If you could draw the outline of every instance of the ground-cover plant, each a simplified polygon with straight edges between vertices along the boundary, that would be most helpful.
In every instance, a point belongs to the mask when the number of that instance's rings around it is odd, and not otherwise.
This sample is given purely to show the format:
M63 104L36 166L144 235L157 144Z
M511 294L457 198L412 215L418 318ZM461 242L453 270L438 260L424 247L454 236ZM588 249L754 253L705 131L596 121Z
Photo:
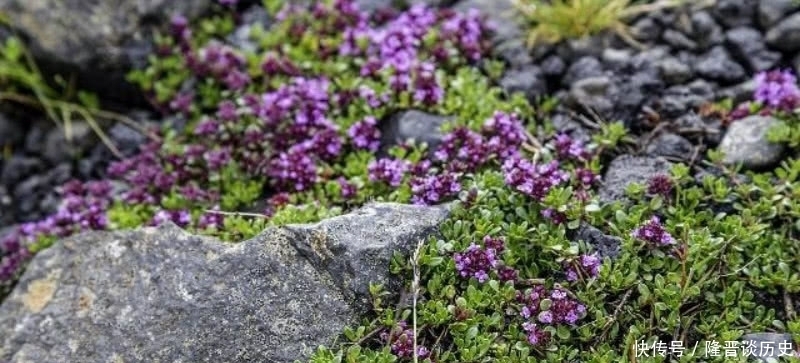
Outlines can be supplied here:
M522 143L527 135L516 114L530 107L521 96L506 101L474 65L484 57L487 29L476 12L462 14L416 6L397 14L368 15L357 10L351 1L323 1L303 7L291 2L279 8L273 0L264 4L275 11L278 22L270 30L255 28L251 33L252 48L241 49L224 41L239 19L231 2L224 4L229 11L193 25L176 13L169 34L159 37L159 47L148 68L131 74L131 80L140 84L167 116L185 120L186 128L168 124L136 156L113 163L108 170L109 180L63 186L65 201L57 213L41 221L24 224L4 239L3 282L11 284L29 256L61 237L84 230L127 228L171 222L195 232L216 235L233 242L256 234L269 224L312 221L341 213L372 199L425 204L454 200L468 174ZM377 154L378 122L409 107L452 117L445 143L437 150L425 150L424 145L399 144ZM115 186L112 191L99 195L92 183ZM466 155L462 146L472 148Z
M681 0L661 0L653 2L648 1L640 3L630 0L554 0L550 1L536 0L512 0L516 7L531 26L528 37L528 44L532 46L541 43L555 43L563 40L580 38L597 34L604 31L613 31L628 43L637 46L642 46L631 35L625 22L637 16L661 9L665 9L680 6L686 2Z
M2 278L10 284L28 257L57 238L84 230L127 228L171 222L190 230L234 241L251 236L269 225L319 220L373 200L432 204L457 200L453 214L436 236L421 244L411 262L398 255L391 269L410 278L413 305L385 301L380 286L374 286L374 313L344 333L338 345L318 349L311 362L522 362L699 361L731 361L703 342L726 343L754 330L800 333L800 323L792 307L800 297L800 262L796 240L800 162L789 160L771 174L750 174L746 184L712 158L707 176L694 178L689 167L680 165L628 190L632 204L601 205L594 196L602 160L611 156L626 133L619 123L607 124L586 144L534 121L532 107L521 97L504 96L476 65L485 58L486 29L476 13L460 14L417 6L395 14L365 15L350 1L338 0L305 6L265 4L278 15L274 27L252 31L253 48L226 43L224 35L236 25L235 13L225 13L193 26L177 15L148 68L131 76L169 116L186 120L186 128L165 127L138 155L111 165L109 180L67 184L61 189L66 199L56 215L24 225L3 240ZM430 151L422 145L394 145L388 152L381 151L379 123L409 107L451 117L441 144ZM573 238L577 229L591 226L619 241L619 251L611 257L589 242ZM663 343L670 357L653 356Z

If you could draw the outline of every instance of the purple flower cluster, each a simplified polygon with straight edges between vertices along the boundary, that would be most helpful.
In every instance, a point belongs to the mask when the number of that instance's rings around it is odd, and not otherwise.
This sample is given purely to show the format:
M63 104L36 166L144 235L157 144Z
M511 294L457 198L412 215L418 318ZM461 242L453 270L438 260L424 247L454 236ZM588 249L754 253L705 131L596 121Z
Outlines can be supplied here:
M486 120L482 127L482 133L486 139L486 144L489 150L500 158L505 159L517 153L519 148L524 142L526 138L526 132L522 122L516 114L497 111L496 110L492 117Z
M465 55L470 61L477 61L481 59L482 54L486 48L483 44L483 36L489 31L483 21L479 11L475 9L471 9L464 14L450 14L444 21L441 27L442 37L446 40L451 43Z
M672 191L673 187L673 183L669 176L662 174L657 174L648 179L647 184L647 193L651 195L660 195L664 197L668 197Z
M431 205L440 202L444 199L458 194L461 190L461 185L458 180L458 175L446 171L440 174L429 175L422 177L413 177L410 182L413 195L412 198L412 203L420 205Z
M551 337L549 332L541 328L539 324L534 323L529 321L522 324L523 329L526 333L528 343L533 346L546 346L548 343Z
M2 251L0 263L0 281L6 281L13 278L24 262L30 257L29 246L44 237L64 237L82 230L105 230L108 226L106 212L111 203L112 185L107 181L95 181L84 183L74 180L65 184L60 191L63 198L62 202L55 213L40 221L24 223L16 228L0 241L0 251Z
M158 226L164 223L168 222L172 222L181 227L185 227L191 224L192 220L190 213L186 210L177 210L171 211L165 210L161 210L156 212L150 222L150 226Z
M381 134L377 126L377 122L375 118L370 116L352 125L348 130L348 135L351 139L353 144L356 148L372 151L372 152L377 151L380 145L380 140Z
M429 106L437 104L443 99L444 93L435 74L435 65L426 59L425 49L427 37L431 34L439 33L432 51L434 60L442 62L452 59L458 59L461 54L471 61L479 61L485 50L482 42L487 30L476 11L463 14L452 12L437 11L422 4L417 4L380 27L371 26L369 16L353 9L352 1L338 0L335 7L351 9L348 13L352 25L344 29L343 40L337 52L343 56L363 56L365 60L361 70L361 76L376 77L389 73L389 86L396 92L410 92L417 103Z
M765 106L774 109L790 112L800 106L800 89L797 83L797 79L791 71L787 70L782 71L778 70L759 72L755 77L756 89L754 93L754 99L760 102Z
M577 140L566 134L560 132L555 138L552 143L557 155L558 159L563 160L570 160L581 161L589 159L590 155L589 151L588 151L581 140Z
M528 321L523 323L523 327L528 334L528 340L531 345L538 346L546 345L548 335L545 335L540 326L545 325L553 325L553 326L565 324L572 325L576 324L578 320L586 316L586 307L573 298L569 297L566 291L561 288L555 288L551 290L546 289L543 285L536 285L536 286L523 292L517 292L517 301L522 304L520 311L520 315ZM549 302L549 306L543 303L544 299Z
M498 255L504 251L504 241L499 238L493 238L489 236L485 236L483 240L483 248L473 243L464 251L459 253L455 253L453 257L456 269L460 276L466 278L473 277L482 283L489 279L489 273L499 267L499 262ZM506 279L512 276L516 277L516 273L504 268L502 278Z
M415 332L409 328L407 322L401 321L392 329L381 332L380 336L383 341L390 345L392 354L393 354L399 358L412 358L414 355L414 346ZM430 353L429 349L426 346L418 344L416 354L417 357L423 359L428 357Z
M595 254L590 255L584 254L579 257L576 261L565 261L564 266L566 274L567 280L573 282L578 280L582 276L592 278L598 276L600 268L602 264L602 260Z
M670 233L666 230L657 216L654 216L641 226L635 229L632 233L633 237L658 246L670 245L675 243L675 240Z
M506 160L502 167L506 184L525 194L530 196L537 200L541 201L551 189L569 181L570 177L569 173L560 169L560 165L558 161L554 160L546 164L536 165L518 155L514 155Z
M406 172L408 171L409 165L407 161L400 159L382 158L372 162L368 166L368 176L369 180L374 182L379 181L384 182L393 187L398 187L402 182Z

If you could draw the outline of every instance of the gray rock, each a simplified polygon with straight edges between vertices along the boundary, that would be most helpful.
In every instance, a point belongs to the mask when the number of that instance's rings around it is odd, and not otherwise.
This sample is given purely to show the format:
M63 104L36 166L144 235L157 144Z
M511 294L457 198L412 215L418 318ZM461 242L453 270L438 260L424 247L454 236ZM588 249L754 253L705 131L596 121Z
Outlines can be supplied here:
M666 117L679 117L688 111L696 108L714 99L716 94L712 86L708 83L702 80L697 80L687 85L673 86L667 89L658 101L660 108Z
M630 184L635 183L645 184L652 177L659 174L668 174L672 165L666 160L660 157L633 156L633 155L626 154L616 157L610 164L603 178L603 184L599 190L600 202L627 201L625 193L626 189Z
M617 87L608 76L599 76L581 79L573 83L570 89L567 104L574 106L581 106L592 110L601 114L607 114L614 111L616 94L618 94Z
M568 232L570 240L577 242L584 242L593 247L596 252L602 257L616 258L619 254L621 249L622 239L615 236L605 234L599 229L584 222L583 221L576 230Z
M631 28L631 33L634 38L640 41L647 42L654 41L660 38L662 30L661 26L655 21L650 17L643 17L634 23Z
M758 348L752 355L757 361L767 363L779 363L781 358L783 352L794 352L797 348L794 338L791 334L771 333L761 332L759 333L749 333L742 336L741 341L744 344L750 344L751 342ZM786 347L788 350L781 350L780 347ZM771 346L771 349L766 348Z
M519 92L523 93L528 100L534 103L539 96L546 94L547 90L547 85L540 67L533 65L528 65L518 69L508 69L499 83L502 89L511 94Z
M560 57L556 55L552 55L547 57L541 61L540 67L544 75L548 77L559 77L565 72L566 68L566 64L564 60Z
M776 66L782 57L780 53L768 50L764 44L763 38L760 32L754 28L746 27L738 27L726 31L726 40L729 48L738 61L747 66L751 72L755 72L772 69Z
M640 69L651 67L656 65L665 58L671 56L672 51L670 47L665 45L658 45L638 53L632 57L631 63L635 68Z
M692 31L689 35L691 39L695 41L700 49L707 49L713 46L721 44L724 40L724 32L722 28L707 11L699 11L692 14L690 20Z
M585 143L589 143L591 140L591 132L580 123L571 117L562 113L556 113L551 118L552 125L558 132L567 134L574 139L578 140Z
M534 62L527 46L525 43L524 39L509 39L493 47L492 52L500 59L504 60L510 68L521 68L530 65Z
M6 235L7 231L7 227L14 223L14 216L12 204L13 200L9 194L7 189L4 185L0 185L0 236Z
M646 148L646 154L653 156L659 156L676 158L689 161L692 156L693 150L693 146L690 141L679 135L667 132L659 135L650 141Z
M286 362L307 358L318 345L332 343L346 326L356 323L368 306L368 283L384 283L388 291L400 291L400 281L389 274L389 265L394 251L407 253L417 242L434 232L448 214L446 207L423 207L392 204L371 204L351 214L309 225L297 225L268 229L250 240L235 244L226 244L212 238L190 235L173 225L128 231L87 233L62 240L35 257L13 292L0 307L0 359L15 362Z
M745 80L747 76L745 69L738 63L734 61L728 52L721 46L717 46L700 57L695 63L693 67L696 73L705 78L711 80L729 84L740 82Z
M378 125L381 132L381 142L382 148L386 149L391 146L413 141L417 143L426 143L428 146L428 150L435 150L440 143L443 136L440 130L441 126L449 119L444 116L435 115L416 110L409 110L396 115Z
M576 82L583 79L600 76L604 75L604 70L602 64L596 57L587 56L579 59L569 66L566 73L562 79L562 84L567 87L571 86Z
M601 58L604 65L609 69L616 70L620 70L630 65L632 53L629 49L606 48L602 52Z
M0 184L8 186L12 186L14 185L26 177L44 170L45 166L41 160L37 158L24 156L25 155L14 155L3 163L2 171L0 174Z
M787 52L794 52L800 50L800 13L797 13L784 19L769 29L765 36L766 43L772 47Z
M669 85L681 84L689 80L693 75L691 67L687 64L674 57L668 57L659 62L658 66L662 79Z
M664 42L668 44L677 49L680 49L693 51L698 49L698 44L692 40L684 34L676 30L671 29L667 29L662 35Z
M771 0L767 1L759 1L757 9L758 21L763 29L767 29L778 23L778 22L789 14L800 8L800 4L793 0Z
M69 139L65 129L54 128L50 129L45 138L45 144L39 147L43 147L43 157L52 164L57 164L74 159L95 145L96 141L96 135L88 123L81 121L71 121L70 132Z
M780 160L784 150L784 144L771 143L767 140L766 135L769 128L780 122L776 119L769 116L754 115L732 122L719 145L719 149L725 154L724 163L731 165L740 164L749 169L757 169L767 167L774 164Z
M24 140L25 131L21 123L14 120L12 120L3 114L0 114L0 148L7 146L12 146Z
M210 9L213 0L187 0L183 1L153 0L144 1L138 0L5 0L0 3L0 12L6 15L13 27L19 30L26 39L30 39L33 54L45 68L62 74L75 73L80 87L129 104L132 98L139 95L138 89L125 81L125 74L133 67L144 65L153 47L151 38L153 31L166 25L171 15L178 13L194 18Z
M604 50L611 47L612 39L604 34L600 34L592 36L587 36L576 39L568 39L556 45L556 54L564 59L573 61L585 57L600 57Z
M752 0L717 0L715 5L713 8L713 14L717 20L725 26L729 28L741 26L747 26L752 25L755 17L755 12L756 4L764 1Z
M748 100L752 99L752 97L756 87L754 80L750 80L746 81L739 84L722 89L719 92L719 98L728 98L732 99L734 104L739 104Z

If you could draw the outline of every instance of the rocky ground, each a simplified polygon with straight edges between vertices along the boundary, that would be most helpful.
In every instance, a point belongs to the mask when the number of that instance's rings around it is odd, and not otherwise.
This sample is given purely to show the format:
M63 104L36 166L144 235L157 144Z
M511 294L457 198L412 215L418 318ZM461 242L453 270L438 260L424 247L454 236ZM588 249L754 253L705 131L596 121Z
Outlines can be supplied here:
M350 212L315 224L265 229L268 224L255 224L256 233L230 232L237 237L255 237L231 246L214 238L191 235L171 224L157 228L102 232L69 237L38 254L0 309L0 357L15 362L50 362L68 357L74 362L126 361L289 361L309 358L317 345L330 345L347 327L358 326L374 306L370 282L382 281L399 310L409 305L402 280L388 274L394 251L412 254L420 239L440 238L437 228L451 216L445 202L473 198L440 191L446 179L437 179L436 199L408 186L409 199L391 194L393 164L387 164L385 181L391 188L369 190L363 201L423 201L428 207L387 203L335 202L337 208L306 218L310 220ZM800 3L790 0L720 0L647 13L632 20L629 33L644 46L636 47L611 33L530 48L526 47L527 28L519 21L509 0L424 1L410 1L464 14L476 8L494 28L486 42L487 55L469 66L485 70L494 59L504 63L504 72L491 81L503 92L502 103L487 95L485 103L509 108L511 95L518 92L535 110L533 114L576 145L595 145L607 122L618 121L628 130L628 139L611 153L600 152L587 163L600 180L587 182L602 208L614 202L637 204L637 198L629 198L631 184L647 185L680 163L689 166L688 178L701 185L705 175L730 177L738 185L762 178L745 173L772 171L783 161L796 159L797 147L768 141L767 130L782 123L779 115L764 113L732 117L734 107L720 111L725 99L732 107L753 99L758 72L782 69L800 73ZM175 106L180 94L170 103L156 102L154 90L142 91L124 78L129 70L147 67L149 54L161 51L152 33L177 27L175 19L164 14L183 14L187 23L226 10L236 15L225 40L237 49L261 49L247 34L257 24L268 29L279 21L257 2L196 0L189 1L111 2L59 1L44 10L31 2L10 0L0 4L0 13L9 13L12 27L30 41L30 49L48 73L74 72L79 86L99 93L111 108L143 124L180 130L203 117ZM70 200L64 183L109 178L116 158L84 121L74 122L70 140L43 115L10 103L0 105L0 142L5 152L0 163L0 231L10 231L55 216ZM440 128L484 105L456 105L461 115L414 103L381 110L374 125L379 135L367 156L387 157L408 140L425 141L430 151L443 150L455 144L468 151L470 137ZM567 243L585 243L602 258L616 259L630 248L628 233L588 216L575 217L565 208L560 232ZM800 306L796 276L788 272L784 281L773 286L753 276L757 303L772 310L770 317L789 323ZM126 158L137 158L150 140L140 132L119 122L108 122L106 133ZM250 205L236 204L241 212L264 212L264 208L307 200L284 191L281 184L267 184ZM739 202L715 196L714 203L689 206L734 214ZM356 1L369 14L390 14L391 1ZM626 305L631 293L619 287L603 306ZM553 349L548 357L543 349L540 355L551 361L586 361ZM745 333L793 331L751 324ZM357 174L332 162L328 173L352 177ZM624 226L618 211L607 211L607 219ZM396 351L391 334L386 341L395 357L408 359ZM688 315L695 307L688 303L674 309ZM355 342L368 342L371 337L363 328ZM482 361L441 355L442 361ZM488 118L494 112L477 110L470 116ZM478 226L473 235L490 234L491 228ZM725 154L719 162L709 159L716 149ZM789 216L774 223L794 224L795 214ZM179 87L203 88L196 79ZM507 352L508 362L528 361ZM536 337L538 333L516 329L513 333ZM800 266L795 256L788 259L789 269ZM493 190L491 179L475 182ZM620 357L598 355L598 363ZM558 101L553 110L542 111L550 101ZM314 362L329 362L321 352ZM582 212L595 204L587 203L578 207ZM620 310L604 312L615 319ZM177 214L166 218L180 225ZM448 157L469 159L455 152Z

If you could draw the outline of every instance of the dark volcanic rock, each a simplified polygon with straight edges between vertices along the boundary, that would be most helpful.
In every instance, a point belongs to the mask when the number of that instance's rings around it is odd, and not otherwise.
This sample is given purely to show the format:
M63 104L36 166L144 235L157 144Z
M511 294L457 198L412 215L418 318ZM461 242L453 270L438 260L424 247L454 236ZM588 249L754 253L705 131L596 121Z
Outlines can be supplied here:
M710 80L722 82L727 84L731 84L744 81L747 76L745 69L731 58L730 54L721 46L717 46L699 58L694 65L694 70L702 77Z
M190 235L173 225L128 231L88 233L64 239L35 257L13 292L0 307L0 359L16 363L29 362L287 362L307 358L317 346L332 343L346 327L359 321L361 314L369 308L369 283L384 283L388 291L400 291L402 282L388 272L394 251L407 253L422 239L433 233L448 214L446 207L423 207L392 204L371 204L351 214L309 225L295 225L268 229L250 240L235 244L222 243L212 238Z
M667 29L662 35L664 42L677 49L680 49L693 51L698 49L698 44L694 41L684 34L676 30L671 29Z
M765 41L772 47L787 52L794 52L800 50L800 13L797 13L784 19L769 29L765 37Z
M758 21L762 28L766 29L771 27L788 15L800 8L800 4L793 0L770 0L768 1L759 1L757 9Z
M645 184L652 177L659 174L669 174L671 163L660 157L646 157L629 155L625 154L615 158L610 164L603 178L603 184L600 189L599 194L601 202L625 201L625 191L628 186L633 183Z
M586 223L582 223L576 230L568 232L570 240L578 242L582 241L593 247L598 252L601 257L615 258L619 255L622 242L621 238L614 236L605 234L599 229Z
M717 0L712 11L717 20L727 27L731 28L741 26L747 26L752 25L755 19L756 4L761 1L755 0ZM774 1L772 0L761 0L764 1Z
M560 57L556 55L552 55L543 59L540 64L540 67L544 75L548 77L558 77L562 75L565 71L567 66L564 60Z
M576 82L583 79L601 76L604 75L604 70L602 64L598 58L590 56L580 58L569 66L562 80L562 84L567 87L571 87Z
M15 155L4 162L2 170L0 174L0 184L8 186L12 186L14 185L26 177L44 170L45 166L43 162L38 158L28 157L21 155Z
M767 167L779 161L785 148L783 144L772 143L768 141L766 136L768 129L780 121L772 117L754 115L732 122L720 144L719 149L725 154L724 163L729 164L742 164L745 168L754 169Z
M648 42L657 40L661 35L662 29L661 25L650 17L643 17L634 23L631 28L631 32L634 38L640 41Z
M699 11L692 14L690 21L691 26L691 30L688 34L693 41L697 42L699 49L706 49L721 44L724 40L724 30L707 11Z
M715 96L715 92L712 85L702 80L697 80L687 85L683 85L673 86L667 89L658 101L660 108L667 117L678 117L682 115L686 112L713 100Z
M738 61L747 66L751 72L756 72L771 69L777 65L781 58L781 53L768 50L765 45L761 34L757 29L746 27L739 27L726 31L726 38L729 48Z
M500 81L500 85L508 94L519 92L523 93L528 100L534 103L538 96L543 96L547 91L547 85L542 72L538 66L532 65L528 65L518 69L509 69Z
M5 145L12 146L18 143L23 139L25 135L24 130L21 123L16 121L9 118L5 114L0 114L0 148L7 146Z
M693 72L690 66L674 57L668 57L659 62L658 66L662 79L669 85L681 84L689 80L693 76Z
M77 158L97 143L96 135L88 123L84 122L72 121L70 128L70 132L69 139L66 131L55 127L50 130L45 137L45 144L39 147L43 147L42 153L45 159L52 164L56 164L72 160Z
M655 156L672 157L687 160L691 158L693 151L693 146L690 141L679 135L672 133L662 133L654 138L646 147L646 151L648 155Z
M444 116L435 115L416 110L409 110L396 115L378 125L381 132L381 146L385 149L394 145L402 144L407 142L426 143L428 146L428 150L434 150L439 144L443 136L439 128L446 122L448 118Z
M180 1L158 0L139 1L131 0L5 0L0 3L0 13L5 14L13 26L31 41L33 54L45 68L61 73L77 73L80 88L93 90L106 97L129 103L139 95L138 89L125 81L125 73L133 67L143 66L152 50L152 31L167 25L170 15L178 13L193 18L209 10L213 0L184 0Z

